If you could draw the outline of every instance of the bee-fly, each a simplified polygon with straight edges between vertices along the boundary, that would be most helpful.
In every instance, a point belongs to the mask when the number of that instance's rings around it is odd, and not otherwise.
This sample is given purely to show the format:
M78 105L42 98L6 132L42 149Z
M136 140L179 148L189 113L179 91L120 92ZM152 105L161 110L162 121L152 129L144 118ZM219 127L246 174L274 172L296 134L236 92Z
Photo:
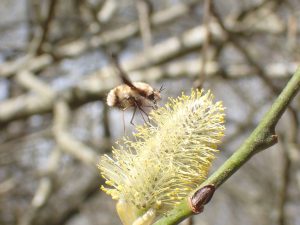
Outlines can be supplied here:
M107 99L107 104L112 107L116 107L124 111L132 106L134 110L130 123L133 124L133 120L137 109L139 110L144 120L143 112L148 118L148 115L143 108L150 107L154 109L157 108L157 101L161 100L161 94L160 94L163 89L162 87L157 91L152 87L148 84L143 82L131 82L124 70L121 67L116 56L111 54L111 59L113 64L119 75L122 80L123 84L119 85L111 90L108 94Z

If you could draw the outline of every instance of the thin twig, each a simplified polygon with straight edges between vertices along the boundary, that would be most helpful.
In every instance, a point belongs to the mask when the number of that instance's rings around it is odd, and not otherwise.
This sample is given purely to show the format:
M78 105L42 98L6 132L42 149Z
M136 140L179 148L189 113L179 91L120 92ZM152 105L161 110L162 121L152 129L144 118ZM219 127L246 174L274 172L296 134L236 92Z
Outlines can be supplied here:
M143 42L145 52L146 51L148 51L152 44L151 24L150 18L151 14L151 9L150 2L149 2L146 0L136 0L136 6L138 13L140 30Z
M201 53L202 53L201 58L201 65L202 65L198 80L196 82L196 88L201 88L206 78L206 65L208 54L208 52L210 45L211 34L209 25L210 21L211 13L211 0L205 0L204 5L204 12L203 21L206 33L206 36Z
M291 176L293 159L292 154L293 146L297 144L298 131L299 127L299 123L297 115L297 113L293 111L290 111L289 116L289 132L281 134L282 139L283 153L283 167L281 177L281 186L278 194L279 198L278 209L278 219L277 224L280 225L286 225L287 223L287 216L286 205L288 201L288 194L289 186L291 183Z
M283 169L281 177L281 186L278 194L279 198L278 211L278 225L285 225L286 223L286 212L285 208L287 200L288 190L288 189L290 182L290 177L291 161L289 158L288 153L288 149L287 151L286 146L288 145L284 144L283 153Z
M54 189L55 179L55 174L56 174L59 167L60 157L61 157L61 153L59 148L53 148L52 152L48 161L48 164L46 168L45 175L41 179L35 193L30 206L26 212L23 215L19 223L19 225L28 225L33 224L33 223L38 216L41 210L47 203Z
M43 45L47 39L51 24L53 18L55 13L55 10L58 0L51 0L50 3L48 12L47 17L44 22L43 25L43 32L41 36L40 40L37 46L36 52L38 55L42 53L43 51Z
M257 11L258 10L259 10L269 3L270 2L274 0L265 0L261 2L256 5L250 7L246 9L240 11L237 16L237 20L240 21L247 17L250 14Z
M55 109L54 109L56 117L55 118L55 125L53 129L56 142L60 149L68 154L72 155L73 157L91 167L95 169L97 161L98 158L95 150L92 149L81 142L77 140L68 132L68 128L70 119L70 110L69 106L66 102L62 100L58 100L55 104Z

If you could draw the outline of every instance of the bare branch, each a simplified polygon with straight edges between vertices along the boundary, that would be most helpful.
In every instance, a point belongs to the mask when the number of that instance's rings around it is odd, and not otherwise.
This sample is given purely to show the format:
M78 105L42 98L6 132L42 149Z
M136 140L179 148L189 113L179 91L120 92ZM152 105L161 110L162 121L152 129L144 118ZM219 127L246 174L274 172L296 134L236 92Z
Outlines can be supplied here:
M139 24L143 42L145 51L148 51L152 44L151 26L150 17L151 15L150 2L146 0L136 0L136 5L138 13L139 19Z
M96 163L98 158L94 150L86 146L71 136L68 132L68 128L70 117L70 111L68 105L63 101L59 100L55 105L55 110L54 108L55 116L54 135L58 145L61 150L73 156L80 161L84 162L87 165L93 168L96 168Z
M53 63L53 59L50 55L46 54L39 56L35 57L30 54L24 55L26 56L21 57L14 61L6 62L0 65L0 77L2 77L6 78L11 76L22 70L27 70L32 72L36 72L48 66L52 63Z
M37 54L41 54L43 51L43 45L45 42L47 38L51 25L51 23L53 19L55 13L55 9L58 1L56 0L50 0L48 12L47 16L44 22L43 23L42 27L43 31L39 41L37 45L36 52Z
M204 42L201 56L201 64L203 65L201 71L200 71L198 80L197 80L195 85L197 88L201 88L204 82L206 77L205 68L206 63L208 55L208 52L210 44L211 34L209 25L210 21L211 13L211 0L205 0L204 3L204 11L203 22L204 26L206 29L206 38Z
M49 99L51 101L53 100L55 96L55 92L46 84L41 81L33 75L33 74L26 70L22 70L24 71L20 71L17 75L17 81L24 87L34 92L42 97Z

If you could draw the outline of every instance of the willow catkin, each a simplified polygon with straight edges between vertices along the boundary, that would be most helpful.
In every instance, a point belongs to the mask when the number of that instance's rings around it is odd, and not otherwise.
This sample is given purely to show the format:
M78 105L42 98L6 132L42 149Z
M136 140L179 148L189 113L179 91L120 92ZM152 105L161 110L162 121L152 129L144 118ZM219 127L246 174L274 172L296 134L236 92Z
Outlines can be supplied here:
M151 122L137 127L137 133L135 133L135 140L130 140L126 137L112 152L112 157L106 155L102 156L99 165L102 175L106 181L106 185L101 188L114 199L119 201L117 208L122 221L125 225L133 223L139 215L151 211L153 216L151 220L171 209L190 193L194 189L206 179L209 169L217 151L217 144L219 144L224 134L224 109L221 102L213 102L213 96L210 91L206 92L193 89L190 96L182 94L182 96L174 99L170 98L168 103L163 107L151 112L150 117ZM146 221L138 224L152 224ZM123 210L127 215L121 215Z

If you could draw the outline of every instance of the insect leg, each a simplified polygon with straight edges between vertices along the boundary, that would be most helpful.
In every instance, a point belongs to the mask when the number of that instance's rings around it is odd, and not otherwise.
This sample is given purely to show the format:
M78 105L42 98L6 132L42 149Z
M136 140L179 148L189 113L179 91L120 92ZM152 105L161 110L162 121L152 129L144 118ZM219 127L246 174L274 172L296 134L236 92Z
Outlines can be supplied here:
M147 113L145 113L145 112L139 105L135 100L134 103L137 108L138 108L141 115L145 123L147 123L142 113L143 111L148 117Z
M139 109L139 111L145 123L147 123L143 115L142 111L140 107L138 107Z
M138 106L141 112L142 112L147 116L148 120L148 121L150 124L150 120L148 114L145 112L141 106ZM144 121L146 122L144 118L143 116ZM142 116L142 113L141 114Z
M154 110L155 108L156 110L155 106L149 106L145 105L142 107L149 108L150 108Z
M132 117L130 121L131 124L134 125L133 120L136 112L137 106L134 107L134 113L133 111Z
M157 103L154 99L153 101L153 105L143 105L143 107L152 108L153 110L158 109Z
M122 110L122 116L123 126L123 130L124 134L126 134L125 125L125 118L124 114L125 110Z

